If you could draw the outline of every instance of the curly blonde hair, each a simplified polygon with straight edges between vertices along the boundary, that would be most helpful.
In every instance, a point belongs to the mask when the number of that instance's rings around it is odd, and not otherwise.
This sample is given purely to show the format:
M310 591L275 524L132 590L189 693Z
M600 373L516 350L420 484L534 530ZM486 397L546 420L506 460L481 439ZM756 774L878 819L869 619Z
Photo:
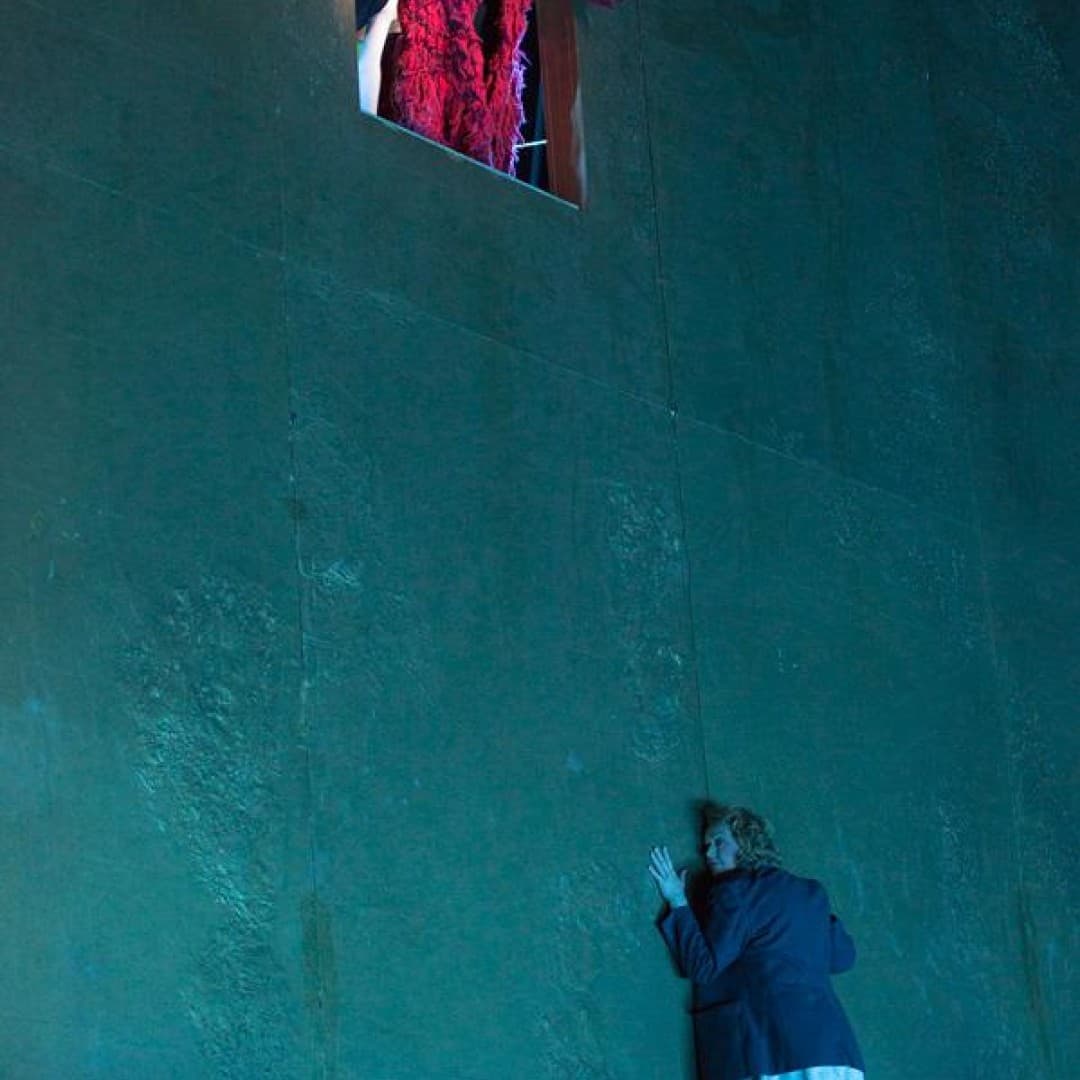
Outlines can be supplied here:
M737 845L736 866L749 869L781 866L782 859L775 845L772 825L768 820L748 808L709 802L703 806L704 829L708 833L724 825L728 827Z

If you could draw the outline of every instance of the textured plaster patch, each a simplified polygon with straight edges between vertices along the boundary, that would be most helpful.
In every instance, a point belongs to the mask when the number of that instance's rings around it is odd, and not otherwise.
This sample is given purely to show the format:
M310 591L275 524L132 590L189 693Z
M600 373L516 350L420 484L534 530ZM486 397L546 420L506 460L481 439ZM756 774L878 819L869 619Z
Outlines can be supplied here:
M606 1027L601 984L622 977L632 980L644 945L638 928L642 915L636 895L620 877L619 866L597 860L591 860L554 878L548 903L556 913L556 958L546 995L550 1006L537 1021L541 1043L545 1046L543 1075L556 1080L608 1080L616 1075L611 1066L610 1034Z
M627 485L614 485L607 495L607 537L617 591L614 597L615 619L625 660L621 674L635 712L629 723L631 752L642 761L652 766L671 759L682 745L685 684L684 660L666 631L672 624L672 612L680 612L685 584L685 567L681 545L665 493L640 491Z
M129 708L138 736L139 760L135 773L153 822L172 841L203 889L220 906L220 921L194 957L182 1005L198 1034L208 1067L220 1077L287 1076L292 1026L285 973L273 945L279 839L274 832L287 815L276 787L288 747L288 732L283 729L277 700L288 636L266 598L257 588L206 575L194 586L175 589L143 627L142 637L128 646L120 664Z

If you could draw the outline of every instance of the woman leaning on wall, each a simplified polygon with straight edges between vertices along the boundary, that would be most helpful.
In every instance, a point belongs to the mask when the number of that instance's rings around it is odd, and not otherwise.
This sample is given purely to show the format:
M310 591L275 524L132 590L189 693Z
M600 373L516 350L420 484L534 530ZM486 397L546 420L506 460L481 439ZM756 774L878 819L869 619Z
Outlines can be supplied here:
M770 823L749 809L711 804L705 810L703 844L711 880L700 921L686 899L686 870L676 872L666 846L652 849L650 872L668 908L659 925L680 972L694 983L694 1033L699 1080L863 1080L863 1060L853 1031L831 985L831 976L852 968L856 957L853 941L831 909L822 884L782 870Z

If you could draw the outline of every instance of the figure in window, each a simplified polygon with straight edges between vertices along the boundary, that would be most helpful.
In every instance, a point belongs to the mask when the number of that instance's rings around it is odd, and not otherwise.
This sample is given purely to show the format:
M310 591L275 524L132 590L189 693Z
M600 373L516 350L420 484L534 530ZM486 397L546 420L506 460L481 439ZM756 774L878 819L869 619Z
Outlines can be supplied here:
M379 114L383 95L383 69L391 66L387 48L390 35L400 33L400 24L397 17L398 0L355 0L359 105L361 111L373 115Z
M365 112L382 115L404 127L502 171L513 174L523 121L522 94L525 69L521 48L532 0L356 0L360 108Z

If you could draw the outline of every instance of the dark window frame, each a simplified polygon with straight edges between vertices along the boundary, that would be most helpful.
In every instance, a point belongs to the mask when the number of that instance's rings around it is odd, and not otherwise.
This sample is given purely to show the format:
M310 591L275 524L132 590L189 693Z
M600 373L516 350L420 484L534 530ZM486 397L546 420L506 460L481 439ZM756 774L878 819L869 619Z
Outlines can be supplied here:
M534 0L537 24L545 126L549 193L578 206L585 206L585 153L576 26L572 0Z

